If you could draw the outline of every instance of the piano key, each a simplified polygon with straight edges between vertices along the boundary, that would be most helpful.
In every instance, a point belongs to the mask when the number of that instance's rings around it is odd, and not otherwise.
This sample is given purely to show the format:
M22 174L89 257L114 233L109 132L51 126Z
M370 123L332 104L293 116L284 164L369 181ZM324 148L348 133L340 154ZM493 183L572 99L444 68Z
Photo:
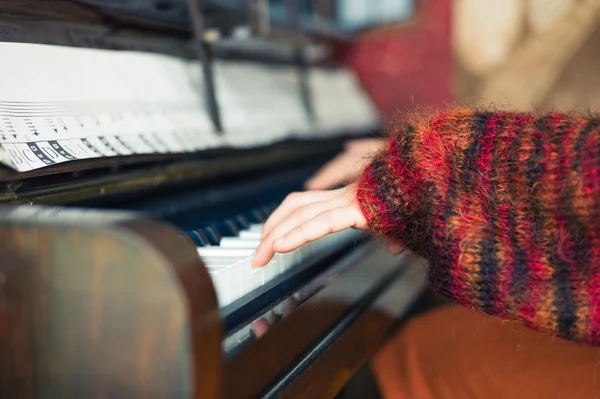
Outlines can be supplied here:
M255 289L259 288L265 284L266 283L265 278L265 268L269 268L272 269L272 265L268 265L263 268L257 269L252 270L252 275L251 273L252 281L252 288Z
M221 239L220 246L222 248L249 248L256 249L260 243L260 239L243 239L236 237L225 237Z
M252 268L251 263L252 257L250 257L244 261L240 262L236 265L232 266L232 271L240 273L242 282L242 289L241 296L245 295L251 292L256 288L254 285L252 276L257 269Z
M235 301L243 296L244 290L242 289L243 283L242 277L244 274L239 269L239 265L236 269L236 267L229 266L229 293L231 302Z
M260 237L263 226L261 223L252 223L246 228L237 231L237 235L233 235L238 225L234 220L225 220L207 228L213 232L217 226L226 226L230 229L227 236L220 237L218 245L198 247L198 252L209 271L222 270L222 272L215 275L220 279L218 283L220 288L215 288L218 290L226 288L226 293L219 294L219 298L228 298L221 301L228 304L233 302L261 287L280 275L302 264L312 257L324 251L333 250L341 244L346 242L352 231L336 233L307 244L296 250L288 253L277 253L269 263L263 268L252 268L251 264L256 247L260 244ZM271 210L265 207L265 211Z
M219 243L221 239L221 235L217 229L213 226L207 226L202 229L202 230L207 238L211 245L219 245Z
M236 262L244 259L248 257L247 255L242 255L244 256L210 256L204 257L202 258L204 262L204 263L225 262L229 262L229 264L232 264Z
M222 237L234 237L239 234L240 228L235 221L230 219L226 219L218 222L214 226L218 231Z
M196 246L200 247L204 247L210 245L210 243L207 238L203 233L193 230L185 232L192 238Z
M230 303L229 287L228 270L224 268L219 268L215 269L208 269L209 273L213 282L217 297L218 302L220 307L224 307Z
M249 228L248 227L248 231L259 232L259 233L262 232L263 224L251 224Z
M206 235L203 230L199 229L194 231L198 234L198 235L200 238L205 244L204 246L206 246L210 245L210 241L209 241L207 236Z
M239 236L240 239L253 240L260 240L261 236L261 230L256 231L248 229L249 230L241 230Z
M250 256L254 253L254 249L244 248L221 248L217 246L213 247L202 247L196 248L202 259L206 256L219 256L223 257L232 256Z
M247 216L248 220L252 223L264 223L266 220L266 215L262 212L259 210L253 210L249 212L248 212Z
M246 216L242 215L239 215L235 217L235 221L236 221L241 230L247 229L249 228L251 223L250 222Z
M228 268L232 266L234 264L238 262L236 261L212 261L208 262L208 261L204 263L207 268Z

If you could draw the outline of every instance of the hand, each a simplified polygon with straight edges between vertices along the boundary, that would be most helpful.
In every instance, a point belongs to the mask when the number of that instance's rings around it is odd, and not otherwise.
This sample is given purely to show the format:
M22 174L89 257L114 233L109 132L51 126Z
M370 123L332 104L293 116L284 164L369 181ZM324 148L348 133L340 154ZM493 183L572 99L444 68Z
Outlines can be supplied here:
M340 189L328 191L313 191L291 194L286 199L272 214L263 227L261 241L257 249L253 263L254 267L264 266L269 262L276 252L283 253L290 252L309 242L316 240L329 234L350 228L367 229L367 223L356 198L356 185L354 184Z
M353 184L341 189L328 191L313 191L291 194L286 199L272 214L263 227L260 244L257 249L252 263L254 267L260 267L265 265L271 260L275 253L286 253L294 250L309 242L314 241L329 234L350 228L361 229L367 229L367 221L361 210L356 197L357 184ZM387 244L388 251L393 254L400 254L403 250L403 246L393 240L388 239Z
M344 184L356 179L364 168L368 165L374 155L384 147L385 143L383 139L359 139L350 141L346 143L344 152L339 155L322 168L310 179L306 183L305 188L309 190L322 190L327 189Z

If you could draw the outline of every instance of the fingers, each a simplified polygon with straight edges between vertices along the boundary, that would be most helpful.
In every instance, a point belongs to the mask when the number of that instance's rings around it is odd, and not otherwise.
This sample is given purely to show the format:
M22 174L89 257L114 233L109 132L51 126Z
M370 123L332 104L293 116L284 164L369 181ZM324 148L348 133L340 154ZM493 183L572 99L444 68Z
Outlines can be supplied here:
M340 194L339 190L333 190L331 191L318 191L298 193L293 193L287 196L280 206L269 216L262 229L261 235L261 239L264 239L274 227L287 217L290 213L296 209L311 203L321 202L329 199L334 198Z
M260 267L265 265L269 262L276 252L289 252L307 243L329 234L353 227L363 229L367 227L367 223L356 198L356 184L337 190L300 193L289 197L271 216L263 228L261 243L256 250L254 259L252 263L254 267Z
M308 204L292 210L280 219L273 219L269 228L269 230L264 230L265 234L262 238L266 241L276 239L281 237L297 226L315 217L321 213L333 208L341 207L349 204L352 200L347 196L339 195L327 200Z
M367 165L370 160L385 144L384 140L380 139L359 139L346 142L344 152L328 163L311 178L305 183L305 188L309 190L321 190L328 189L355 179L358 177L362 169Z
M344 153L330 161L305 183L305 188L309 190L323 190L331 188L343 183L353 178L357 174L360 169L353 165L353 157L346 153Z
M276 252L284 253L292 251L309 242L314 241L329 234L341 231L350 228L365 229L367 223L365 218L356 202L352 201L346 205L339 207L334 206L339 202L336 200L330 200L318 208L323 210L311 218L307 218L299 217L288 222L286 221L285 227L281 228L278 226L273 229L273 233L267 235L256 250L254 259L252 263L254 267L260 267L266 265L272 258ZM277 231L278 235L272 234ZM279 232L283 232L280 237Z
M295 227L282 237L274 240L272 249L277 252L286 253L298 248L306 243L314 241L329 234L341 231L353 227L358 224L359 219L362 215L359 209L352 205L348 205L343 207L335 208L322 212L313 218Z

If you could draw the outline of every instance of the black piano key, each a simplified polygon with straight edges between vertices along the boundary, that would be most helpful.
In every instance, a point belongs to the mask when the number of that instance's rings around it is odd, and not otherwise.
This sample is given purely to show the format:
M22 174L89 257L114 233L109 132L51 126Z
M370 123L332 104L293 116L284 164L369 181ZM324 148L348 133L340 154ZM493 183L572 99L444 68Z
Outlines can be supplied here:
M204 244L200 246L207 246L211 245L210 242L207 237L203 230L199 229L200 230L195 230L195 232L198 238L199 242L201 242Z
M246 229L250 228L250 224L251 224L247 217L243 215L238 215L237 217L236 215L235 221L241 229Z
M232 237L237 237L241 229L235 221L230 219L226 219L218 222L214 224L221 236Z
M248 211L247 216L248 220L252 223L264 223L266 220L266 216L262 211L258 210L253 210L249 212Z
M215 226L207 226L202 229L210 244L213 245L219 245L221 239L221 235Z
M190 231L186 231L189 237L193 240L196 245L196 246L203 247L209 244L205 236L203 240L203 237L196 231L192 230Z
M268 218L269 214L262 209L260 209L256 211L260 216L262 220L261 223L265 223Z

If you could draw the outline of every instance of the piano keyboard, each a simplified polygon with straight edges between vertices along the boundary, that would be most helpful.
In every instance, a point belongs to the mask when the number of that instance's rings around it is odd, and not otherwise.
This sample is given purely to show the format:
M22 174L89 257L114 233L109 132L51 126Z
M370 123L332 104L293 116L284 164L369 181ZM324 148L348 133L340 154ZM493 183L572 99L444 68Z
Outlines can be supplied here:
M276 254L269 264L261 268L252 268L251 263L254 253L260 242L261 232L264 220L275 207L269 207L252 213L253 217L261 221L251 223L245 215L219 222L219 227L209 226L187 231L188 235L198 244L198 252L212 278L216 292L219 305L222 309L286 273L304 264L315 256L325 256L335 252L356 238L357 234L353 229L330 235L310 243L292 252L283 254Z

